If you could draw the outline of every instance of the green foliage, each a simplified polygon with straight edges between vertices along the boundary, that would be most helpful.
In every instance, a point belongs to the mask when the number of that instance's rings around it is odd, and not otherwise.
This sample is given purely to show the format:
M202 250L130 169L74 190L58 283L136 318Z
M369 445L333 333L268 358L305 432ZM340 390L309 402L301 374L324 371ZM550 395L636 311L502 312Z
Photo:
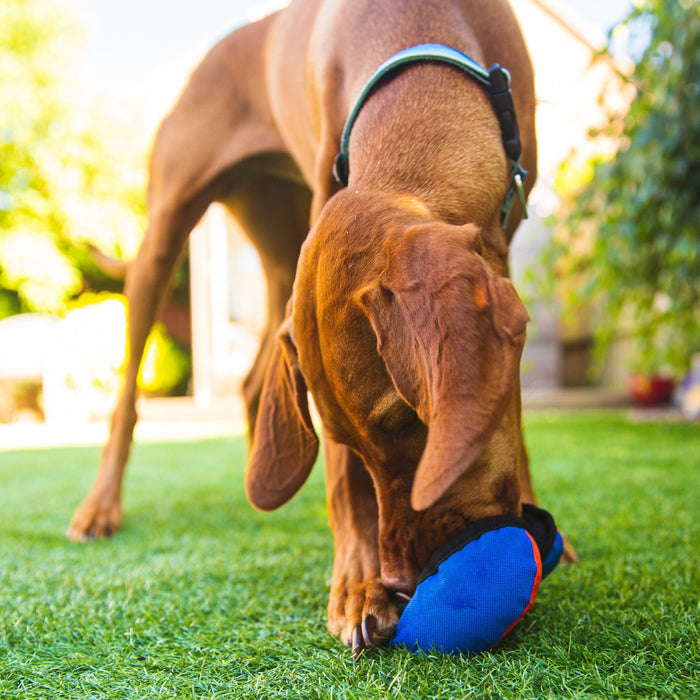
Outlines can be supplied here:
M66 319L70 321L73 333L82 340L77 348L73 346L66 379L77 390L88 391L96 389L115 393L115 399L123 383L127 359L127 303L124 295L101 292L97 294L89 292L81 295L76 302L70 304ZM190 358L168 334L163 323L156 322L151 330L146 342L138 376L138 387L144 393L157 395L184 394L191 372Z
M58 0L3 0L0 6L0 318L21 311L63 312L66 302L103 277L92 262L86 247L89 242L113 257L124 257L134 253L144 225L144 181L143 154L123 145L134 141L126 135L130 129L115 122L104 110L80 90L78 58L82 31L77 21Z
M631 79L637 93L626 116L611 116L608 127L593 136L598 139L619 138L616 157L589 162L577 180L564 164L560 177L560 191L566 203L560 222L557 251L559 282L566 303L598 306L601 313L598 331L604 348L619 334L633 336L638 350L636 368L653 370L665 367L680 373L686 369L693 353L700 350L700 4L695 0L639 0L628 18L610 36L617 42L627 37L629 50L640 52Z
M135 444L125 486L126 502L124 529L116 538L77 546L63 536L71 512L93 480L100 447L3 452L0 458L0 695L4 698L267 698L375 700L442 698L700 698L700 617L698 609L700 534L697 506L700 470L689 468L688 457L700 451L700 432L690 424L630 422L620 413L574 414L559 413L528 416L526 428L540 498L575 545L582 560L575 566L558 568L543 582L533 609L501 645L477 657L416 656L404 650L376 649L353 663L348 650L326 632L325 615L333 549L325 505L323 471L318 464L299 495L275 513L257 513L246 501L243 486L246 447L244 437L166 444Z
M152 329L148 338L138 377L138 385L141 390L153 394L170 394L179 389L186 389L182 385L191 375L191 367L189 357L178 346L167 333L165 326L161 323L156 323Z

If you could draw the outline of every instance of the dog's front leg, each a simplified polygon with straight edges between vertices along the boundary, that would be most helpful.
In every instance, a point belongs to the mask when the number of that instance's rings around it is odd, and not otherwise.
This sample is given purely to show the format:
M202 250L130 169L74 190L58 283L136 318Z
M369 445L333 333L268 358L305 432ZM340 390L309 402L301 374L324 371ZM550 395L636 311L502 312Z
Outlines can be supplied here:
M378 509L373 483L361 459L347 447L333 442L326 436L324 444L329 519L335 542L335 555L328 611L328 629L334 636L339 636L345 645L351 647L355 657L363 649L381 645L389 641L394 633L399 614L396 603L381 583L378 540Z

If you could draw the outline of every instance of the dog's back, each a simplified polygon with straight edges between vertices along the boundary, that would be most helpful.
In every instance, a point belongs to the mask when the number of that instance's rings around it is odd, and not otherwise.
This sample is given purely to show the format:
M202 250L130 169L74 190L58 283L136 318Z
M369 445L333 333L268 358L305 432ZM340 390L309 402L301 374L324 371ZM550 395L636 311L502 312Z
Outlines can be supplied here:
M346 116L366 81L383 61L406 47L433 41L458 49L485 67L498 63L510 71L513 97L520 129L523 152L522 163L528 173L526 192L530 190L536 178L535 98L532 66L516 20L506 0L461 0L454 2L415 0L356 0L327 2L296 0L277 17L266 45L268 77L272 109L279 128L313 190L327 198L337 187L328 180ZM397 89L393 109L382 107L381 117L370 120L373 129L384 126L379 136L356 139L356 144L365 144L373 161L388 162L377 149L395 153L399 141L407 159L421 155L410 150L418 134L424 143L431 138L425 131L432 123L435 127L433 141L456 146L450 159L439 156L445 164L453 163L460 144L450 137L450 131L468 130L470 106L463 93L469 89L462 78L436 90L437 99L430 101L423 86L416 118L421 128L408 123L411 117L411 96ZM476 91L474 99L482 101L488 115L492 111L483 91ZM509 240L520 217L514 216L506 228ZM430 169L415 165L424 175L432 170L435 154L430 154ZM465 155L475 151L471 144L465 144L461 151ZM496 143L493 150L500 156L503 148ZM488 134L481 133L474 139L488 140ZM436 80L444 80L444 71L438 71ZM451 181L464 174L456 172ZM428 89L435 80L427 80ZM374 109L369 101L366 109Z

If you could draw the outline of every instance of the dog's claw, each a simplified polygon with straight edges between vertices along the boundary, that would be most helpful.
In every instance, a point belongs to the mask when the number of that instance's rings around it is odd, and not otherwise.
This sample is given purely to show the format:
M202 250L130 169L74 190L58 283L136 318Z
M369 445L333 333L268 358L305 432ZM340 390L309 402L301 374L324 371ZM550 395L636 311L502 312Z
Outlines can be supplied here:
M394 595L397 601L397 607L400 616L403 612L410 601L411 600L411 596L405 593L396 591Z
M361 627L359 626L354 628L352 636L352 655L353 659L357 659L365 648L363 636Z
M398 622L399 614L397 607L397 599L390 594L377 577L365 581L348 590L344 587L339 591L332 588L329 606L329 623L328 628L331 633L340 637L343 643L351 650L353 658L357 658L363 650L378 647L388 643L393 636Z
M374 615L367 615L362 622L362 635L366 649L375 646L374 639L374 633L377 623L376 619Z

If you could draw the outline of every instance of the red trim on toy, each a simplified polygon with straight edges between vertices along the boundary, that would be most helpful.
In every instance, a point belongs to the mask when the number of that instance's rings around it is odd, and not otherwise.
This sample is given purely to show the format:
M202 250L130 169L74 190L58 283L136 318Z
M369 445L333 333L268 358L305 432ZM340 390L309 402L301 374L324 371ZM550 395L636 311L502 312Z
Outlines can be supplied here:
M525 531L532 545L534 558L537 565L537 573L534 581L529 603L518 618L510 625L496 643L488 648L490 649L494 647L502 641L515 627L520 621L530 610L534 604L541 580L542 576L542 563L539 548L530 534L526 531Z

